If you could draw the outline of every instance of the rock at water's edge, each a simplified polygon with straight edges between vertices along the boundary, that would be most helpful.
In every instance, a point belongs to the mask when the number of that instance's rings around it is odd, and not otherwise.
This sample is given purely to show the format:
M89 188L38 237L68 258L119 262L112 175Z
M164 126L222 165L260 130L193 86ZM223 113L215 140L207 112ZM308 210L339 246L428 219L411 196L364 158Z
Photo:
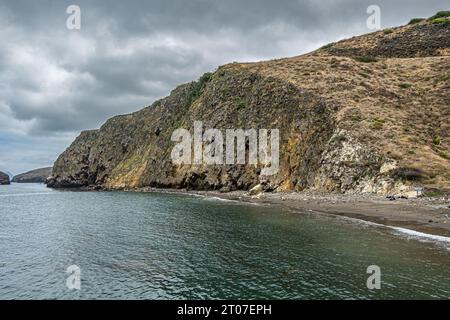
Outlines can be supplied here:
M9 176L6 174L2 172L0 172L0 185L9 185L10 183Z

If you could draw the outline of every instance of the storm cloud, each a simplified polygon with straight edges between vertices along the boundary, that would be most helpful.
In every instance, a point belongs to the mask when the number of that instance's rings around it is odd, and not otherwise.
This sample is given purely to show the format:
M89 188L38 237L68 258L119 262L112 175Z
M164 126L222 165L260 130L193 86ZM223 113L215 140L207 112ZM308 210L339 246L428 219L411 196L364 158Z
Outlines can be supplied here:
M58 1L14 1L0 0L0 113L0 168L16 173L52 164L57 154L63 151L80 131L99 127L108 117L137 110L168 94L176 85L196 79L205 72L214 70L220 65L234 61L254 61L299 55L315 49L327 43L358 34L370 32L366 27L367 7L373 3L381 7L382 28L403 24L413 17L427 17L440 10L448 9L444 0L386 0L382 1L366 0L317 1L307 0L272 1L260 0L202 0ZM67 7L74 4L81 8L81 30L70 30L66 28Z

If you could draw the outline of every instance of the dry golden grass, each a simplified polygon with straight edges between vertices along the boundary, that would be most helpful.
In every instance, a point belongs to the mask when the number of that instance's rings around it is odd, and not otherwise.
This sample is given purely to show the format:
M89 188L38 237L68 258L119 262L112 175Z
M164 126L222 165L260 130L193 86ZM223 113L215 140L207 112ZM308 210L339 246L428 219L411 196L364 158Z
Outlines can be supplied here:
M449 48L440 48L430 56L426 56L398 57L376 57L376 62L364 63L352 56L335 55L327 50L320 50L301 56L264 62L228 65L227 68L239 68L266 76L285 80L306 91L318 95L327 101L330 106L339 106L336 118L339 127L350 130L355 137L363 141L383 154L398 161L399 167L419 168L426 173L425 184L430 187L443 188L450 188L450 61ZM392 29L392 33L379 32L334 44L332 48L367 50L371 50L387 38L397 37L417 26L413 25ZM428 23L420 22L419 27Z

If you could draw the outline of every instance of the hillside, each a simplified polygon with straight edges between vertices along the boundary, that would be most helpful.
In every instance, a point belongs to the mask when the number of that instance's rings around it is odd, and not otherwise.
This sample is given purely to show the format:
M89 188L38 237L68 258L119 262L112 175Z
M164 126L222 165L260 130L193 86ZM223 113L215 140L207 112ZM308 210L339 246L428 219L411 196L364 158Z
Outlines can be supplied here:
M0 185L9 185L10 183L9 176L6 174L0 171Z
M46 168L42 168L34 170L14 176L12 180L12 182L19 183L45 183L48 177L50 177L52 173L52 167L48 167Z
M315 190L329 192L372 192L382 194L411 191L416 186L447 190L450 186L450 19L426 20L333 43L306 55L290 58L254 63L234 63L220 67L213 74L205 74L199 81L179 86L167 97L136 113L114 117L109 120L98 130L84 131L55 162L53 176L48 181L48 187L93 187L111 189L136 188L145 186L227 191L240 189L247 190L260 183L270 190L285 191ZM280 129L280 171L274 176L261 176L261 166L239 165L173 165L170 156L174 143L170 140L174 130L181 127L192 131L194 121L203 121L203 127L224 130L230 128Z

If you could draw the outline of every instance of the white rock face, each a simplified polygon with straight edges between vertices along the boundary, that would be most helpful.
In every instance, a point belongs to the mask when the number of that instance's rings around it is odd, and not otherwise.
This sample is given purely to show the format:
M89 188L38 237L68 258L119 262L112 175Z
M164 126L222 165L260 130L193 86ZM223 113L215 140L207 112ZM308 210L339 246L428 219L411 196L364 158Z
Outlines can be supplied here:
M373 175L369 172L365 172L367 168L364 164L379 162L379 157L357 141L345 130L340 129L335 132L329 141L329 147L323 152L321 160L321 167L315 180L314 188L332 191L348 192L355 191L355 188L358 184L358 180L364 179L364 177Z
M397 162L395 160L391 160L393 161L384 162L380 169L380 173L383 174L388 173L388 172L393 170L397 168Z
M252 196L258 195L264 192L264 188L262 184L259 184L257 185L251 189L250 189L248 193L251 197Z
M381 156L374 150L372 150L352 137L351 133L346 130L338 129L329 140L329 146L326 151L322 154L321 163L321 168L315 179L313 190L319 190L336 191L350 193L374 193L383 195L411 191L411 188L389 177L389 172L397 168L397 161L390 159L386 159Z

